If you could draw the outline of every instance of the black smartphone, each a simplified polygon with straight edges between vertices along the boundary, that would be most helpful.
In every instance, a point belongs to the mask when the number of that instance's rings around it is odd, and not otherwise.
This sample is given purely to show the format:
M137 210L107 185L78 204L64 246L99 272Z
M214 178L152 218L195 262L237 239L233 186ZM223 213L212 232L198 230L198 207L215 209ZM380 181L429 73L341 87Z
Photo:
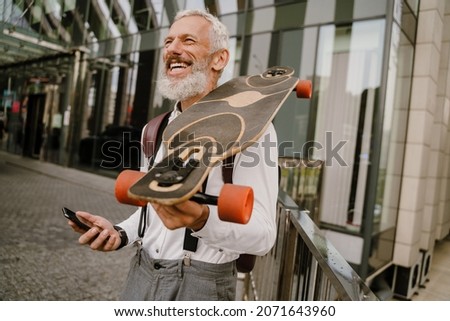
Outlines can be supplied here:
M76 213L65 207L64 208L63 206L62 211L65 217L73 222L80 228L86 231L87 231L91 228L89 226L80 221L76 215Z

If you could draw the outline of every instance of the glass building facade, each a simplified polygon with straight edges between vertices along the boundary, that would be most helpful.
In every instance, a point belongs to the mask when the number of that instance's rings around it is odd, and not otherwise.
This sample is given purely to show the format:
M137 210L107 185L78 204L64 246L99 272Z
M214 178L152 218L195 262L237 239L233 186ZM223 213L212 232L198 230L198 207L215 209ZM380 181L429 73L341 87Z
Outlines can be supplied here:
M305 205L317 223L364 279L374 278L396 261L395 252L406 154L418 32L419 0L223 0L149 1L101 0L83 1L73 0L21 1L3 0L0 5L2 32L0 39L0 77L2 117L8 120L8 139L4 147L9 152L70 166L106 173L137 166L139 132L149 119L172 108L172 103L164 100L155 88L160 67L162 43L175 14L179 9L205 8L219 17L230 30L230 62L222 77L222 82L239 75L259 73L273 65L286 65L294 67L297 77L313 81L312 100L301 100L289 97L274 121L278 134L280 156L285 160L281 185L298 203L311 194L314 201L312 207ZM127 146L118 165L101 150L106 138L121 135L122 144L111 149ZM321 166L310 172L296 170L303 160ZM445 214L441 221L445 236L450 220ZM449 210L448 199L444 198L443 207ZM448 182L448 164L447 169L442 182Z

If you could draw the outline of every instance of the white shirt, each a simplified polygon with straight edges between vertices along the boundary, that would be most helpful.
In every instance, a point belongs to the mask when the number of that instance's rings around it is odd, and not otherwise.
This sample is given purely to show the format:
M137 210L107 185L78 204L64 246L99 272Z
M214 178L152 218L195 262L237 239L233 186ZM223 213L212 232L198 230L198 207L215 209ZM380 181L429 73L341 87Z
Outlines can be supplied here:
M233 184L253 187L254 197L253 211L250 220L247 224L240 224L221 221L217 213L217 206L209 206L210 212L208 220L202 229L192 234L199 238L197 249L194 253L183 250L185 228L170 230L165 227L151 205L148 206L148 224L142 242L143 248L153 259L182 259L186 253L190 254L191 259L217 264L233 261L242 253L258 255L264 255L272 248L276 237L276 206L278 191L278 163L277 136L274 128L272 123L258 141L243 152L235 155L233 174ZM139 239L138 230L141 209L139 208L135 213L118 225L126 231L130 244ZM221 163L210 171L207 184L206 193L212 195L219 195L223 183ZM155 164L163 159L166 152L163 143L155 156ZM176 107L169 117L169 123L181 113ZM147 171L149 161L145 158L141 171Z

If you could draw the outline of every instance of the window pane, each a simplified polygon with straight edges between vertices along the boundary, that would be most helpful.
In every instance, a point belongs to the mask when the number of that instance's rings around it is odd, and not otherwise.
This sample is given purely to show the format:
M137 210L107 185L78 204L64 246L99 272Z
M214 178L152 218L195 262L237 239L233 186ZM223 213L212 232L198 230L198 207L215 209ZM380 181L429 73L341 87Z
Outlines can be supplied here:
M373 231L374 239L372 243L371 256L369 260L371 269L375 270L392 261L395 236L397 216L399 209L400 194L407 126L410 94L412 78L414 47L395 23L393 27L389 66L383 122L383 132L381 148L375 209L373 217L374 227Z
M336 5L334 0L317 0L313 1L308 1L307 6L305 20L305 25L315 24L320 23L333 22L334 18L335 7Z
M358 19L378 16L386 14L387 2L386 0L379 0L375 1L371 0L315 0L306 2L306 8L305 25L321 23L336 22L343 21L347 22L354 19Z
M255 8L259 7L268 6L274 5L275 0L252 0L254 1L249 1L249 6Z
M230 36L234 36L238 34L238 15L236 14L228 14L230 15L221 16L221 18L220 18L222 22L227 28L229 32Z
M249 12L248 17L248 28L247 33L256 33L266 31L272 31L273 29L275 18L275 7L268 7L270 8L265 8L257 10L253 12Z
M221 15L232 13L234 13L238 11L238 5L237 1L223 0L218 0L217 2L218 14Z
M306 2L299 2L301 3L296 3L288 5L280 6L276 6L276 13L275 28L276 30L292 28L304 27L306 8Z
M371 0L355 0L353 10L353 18L358 19L372 17L380 15L385 15L387 8L387 0L379 0L375 1Z
M381 77L385 20L374 20L355 23L345 27L327 26L322 27L320 31L315 85L317 94L317 120L315 134L314 158L320 159L325 161L324 179L321 197L321 218L323 222L359 231L362 221L364 197L369 161L373 116L376 106ZM339 188L332 182L339 182Z
M278 136L279 144L279 152L280 156L297 157L305 157L302 150L308 139L307 135L309 127L314 125L309 122L310 105L311 101L307 99L297 99L295 95L290 95L277 115L274 121ZM294 68L296 76L302 79L312 79L315 57L315 45L310 45L316 43L317 39L317 28L309 28L305 30L296 30L283 32L281 35L279 53L280 56L277 64L282 65L286 65Z
M242 74L248 74L246 75L257 74L262 73L268 66L270 50L271 42L271 33L264 33L266 34L255 35L251 37L247 37L245 46L248 47L245 49L246 53L243 58L249 59L248 60L247 66L243 66Z

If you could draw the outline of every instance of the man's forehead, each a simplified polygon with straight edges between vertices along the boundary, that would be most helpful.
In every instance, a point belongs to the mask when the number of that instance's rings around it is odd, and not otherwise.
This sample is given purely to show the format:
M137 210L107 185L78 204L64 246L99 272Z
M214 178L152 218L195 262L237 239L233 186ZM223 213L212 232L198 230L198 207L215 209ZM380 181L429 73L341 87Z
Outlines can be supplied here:
M196 33L202 31L207 31L209 27L210 23L210 22L203 17L199 16L186 16L188 17L183 17L176 21L172 24L169 30L169 33L174 32L178 32L182 31L184 33Z

